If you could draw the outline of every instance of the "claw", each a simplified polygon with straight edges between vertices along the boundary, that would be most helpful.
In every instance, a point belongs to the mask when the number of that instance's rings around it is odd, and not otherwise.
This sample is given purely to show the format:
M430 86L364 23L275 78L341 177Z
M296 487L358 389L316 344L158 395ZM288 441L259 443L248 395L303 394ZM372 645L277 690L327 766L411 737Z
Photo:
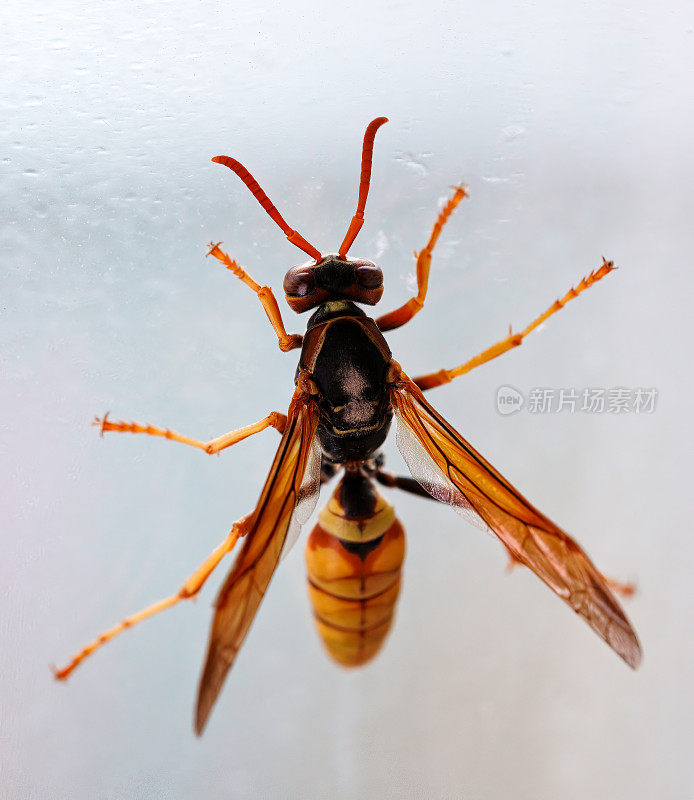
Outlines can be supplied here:
M469 190L468 184L462 183L458 185L451 185L449 188L457 192L461 192L464 197L469 197L468 188Z
M100 428L100 436L103 437L104 432L106 429L106 425L110 411L108 411L104 414L103 418L95 417L93 423L92 421L92 426L96 426Z
M606 582L611 589L622 597L627 598L633 597L637 591L637 585L633 582L623 582L603 576L605 578Z
M214 257L218 258L217 252L219 247L223 242L220 241L216 243L210 242L208 246L209 247L208 251L205 256L213 255Z

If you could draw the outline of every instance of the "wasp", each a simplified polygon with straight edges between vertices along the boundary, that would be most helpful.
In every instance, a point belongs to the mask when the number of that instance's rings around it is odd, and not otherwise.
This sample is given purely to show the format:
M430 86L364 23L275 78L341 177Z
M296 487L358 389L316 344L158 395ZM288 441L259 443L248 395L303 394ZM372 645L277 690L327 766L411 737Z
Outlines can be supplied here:
M411 378L394 358L383 334L409 323L425 304L434 247L452 212L467 195L466 186L457 186L439 212L426 245L416 255L417 294L396 310L373 319L360 306L376 306L383 293L383 271L371 260L347 256L364 222L376 131L388 120L381 116L370 123L364 134L357 208L337 253L324 255L290 227L248 170L237 160L221 155L211 160L232 169L290 241L311 258L286 272L283 287L287 303L296 314L312 311L304 335L287 334L276 298L269 287L260 285L216 243L208 252L256 294L284 352L301 348L293 395L286 413L272 411L260 421L205 442L165 429L103 418L94 420L102 434L109 431L155 435L215 454L272 426L282 437L255 509L234 524L229 534L176 593L123 620L82 649L54 676L63 681L89 655L127 628L183 600L195 597L225 555L242 541L238 555L216 598L207 653L200 680L195 718L195 733L201 734L228 673L248 633L275 570L315 508L321 485L339 475L338 484L309 536L306 551L308 589L318 631L331 658L345 666L360 666L376 656L392 625L405 552L405 533L391 503L377 490L379 484L451 504L463 517L500 538L512 563L527 566L575 612L633 669L640 665L640 643L613 592L629 595L633 587L607 579L569 535L528 502L428 401L424 394L519 346L530 333L562 307L616 268L606 260L518 334L513 332L463 364ZM380 450L395 419L397 442L412 477L386 473Z

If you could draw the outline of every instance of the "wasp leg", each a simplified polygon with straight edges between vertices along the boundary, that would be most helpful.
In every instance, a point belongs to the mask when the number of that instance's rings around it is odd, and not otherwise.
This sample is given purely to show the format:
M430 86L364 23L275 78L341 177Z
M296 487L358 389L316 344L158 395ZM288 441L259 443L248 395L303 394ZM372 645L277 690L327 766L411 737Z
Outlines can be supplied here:
M454 188L454 192L440 212L434 225L429 239L425 248L418 253L415 250L418 293L399 308L376 319L376 323L381 331L391 330L399 327L410 321L423 307L427 292L432 253L441 231L455 208L462 199L467 196L466 187L462 185Z
M76 654L63 669L54 669L54 674L57 680L66 680L75 668L85 659L106 643L128 628L162 611L175 605L180 601L190 599L198 593L224 556L232 551L238 539L246 534L249 515L236 522L228 536L207 558L185 582L176 594L159 601L128 617L112 628L102 633Z
M108 419L108 413L102 418L96 418L93 425L99 427L102 435L107 431L138 433L162 437L201 449L210 454L216 453L240 441L269 427L273 427L281 433L283 432L287 421L286 415L276 412L272 412L263 419L251 425L230 432L206 442L199 441L167 429L160 429L150 425L143 426L133 422L127 423L123 421L114 422Z
M390 488L397 488L428 499L442 502L433 496L420 485L415 479L408 477L395 476L377 468L373 474L376 480L383 485ZM614 592L625 598L632 597L636 592L636 585L632 582L622 582L607 576L601 573L601 577ZM519 566L525 565L511 551L505 548L508 559L506 570L510 572Z
M282 351L286 352L301 346L304 337L298 334L287 334L278 304L272 290L266 286L262 287L252 279L244 269L219 248L219 244L211 243L207 256L212 255L256 293L274 330L278 337L279 346Z
M340 465L326 460L324 456L321 457L321 465L320 482L321 486L328 482L336 475L340 468Z
M632 582L627 582L625 583L609 577L601 573L603 578L611 589L622 597L627 598L634 596L637 590L636 584Z
M445 384L456 378L520 345L525 337L571 300L615 269L613 262L608 262L603 257L603 264L584 278L575 288L571 288L563 298L557 300L543 313L525 328L522 332L514 334L510 332L508 336L463 364L452 369L444 369L413 378L414 383L423 391Z
M391 488L397 488L428 499L442 502L428 492L414 478L396 476L378 469L374 473L375 479L384 486ZM632 582L622 582L607 576L601 573L601 577L605 580L610 589L624 598L631 598L636 592L636 585ZM519 566L524 566L523 562L517 558L511 551L505 548L508 559L506 570L510 572Z
M413 494L432 500L438 500L420 485L418 481L410 477L395 476L382 470L378 469L374 472L374 476L378 482L387 487L400 489Z

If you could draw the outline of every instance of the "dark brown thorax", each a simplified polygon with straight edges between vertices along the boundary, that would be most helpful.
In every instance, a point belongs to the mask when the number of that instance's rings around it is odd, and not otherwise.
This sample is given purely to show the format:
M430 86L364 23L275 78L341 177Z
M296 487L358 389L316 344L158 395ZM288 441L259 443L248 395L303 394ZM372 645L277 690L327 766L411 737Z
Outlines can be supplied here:
M309 374L316 385L319 395L320 419L318 434L324 454L329 460L340 463L370 458L384 441L390 426L392 415L390 409L387 385L387 377L392 353L373 320L351 302L342 300L324 303L310 318L304 338L299 368Z

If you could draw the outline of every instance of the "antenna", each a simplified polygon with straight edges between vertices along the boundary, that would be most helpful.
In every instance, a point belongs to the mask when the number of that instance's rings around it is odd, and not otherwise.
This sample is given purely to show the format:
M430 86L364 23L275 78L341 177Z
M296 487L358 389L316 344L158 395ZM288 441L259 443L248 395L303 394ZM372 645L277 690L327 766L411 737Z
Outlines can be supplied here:
M296 230L291 229L280 213L248 170L237 160L227 156L216 156L211 161L228 167L242 180L267 213L282 230L290 242L318 261L322 258L321 253L301 236Z
M348 231L339 249L339 254L342 258L346 257L347 253L360 230L364 222L364 211L368 194L370 182L374 142L377 130L389 120L384 117L379 117L370 122L366 129L363 142L360 183L357 210L351 221Z

